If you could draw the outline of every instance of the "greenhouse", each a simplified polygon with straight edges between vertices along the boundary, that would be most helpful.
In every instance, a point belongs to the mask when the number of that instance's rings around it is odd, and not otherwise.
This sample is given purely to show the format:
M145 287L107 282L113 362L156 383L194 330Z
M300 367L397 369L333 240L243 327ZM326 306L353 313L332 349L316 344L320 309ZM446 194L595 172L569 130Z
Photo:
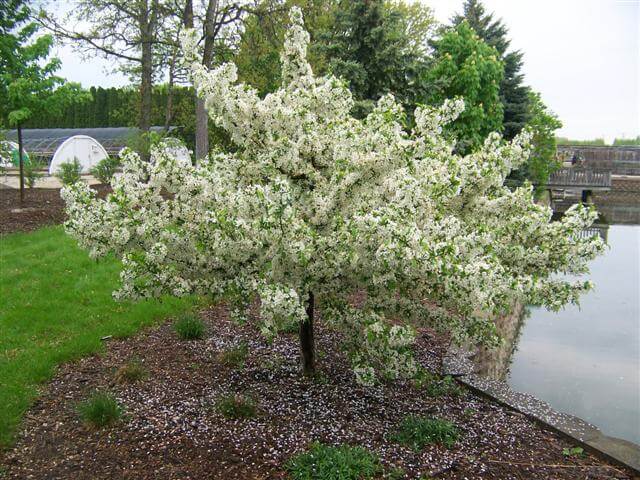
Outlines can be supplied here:
M22 129L23 148L32 158L46 165L50 170L55 158L56 163L57 164L74 159L66 158L70 153L77 150L79 162L83 165L87 165L95 163L106 156L114 156L124 147L132 143L140 133L139 128L121 127L111 127L107 128L64 128L42 129ZM17 142L17 130L6 131L6 139L10 142ZM164 131L164 127L156 126L151 127L151 131L159 133ZM168 131L173 131L176 127L170 127ZM57 151L60 157L56 159ZM71 138L76 139L68 143ZM63 160L57 161L64 156ZM92 139L94 143L86 138ZM83 145L88 148L79 147Z

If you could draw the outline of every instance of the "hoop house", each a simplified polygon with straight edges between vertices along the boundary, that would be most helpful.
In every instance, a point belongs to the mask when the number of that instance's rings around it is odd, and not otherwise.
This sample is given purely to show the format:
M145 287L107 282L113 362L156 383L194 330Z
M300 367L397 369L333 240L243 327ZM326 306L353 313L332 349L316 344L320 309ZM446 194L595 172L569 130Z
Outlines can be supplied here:
M80 163L82 173L89 173L90 169L103 159L109 157L103 146L95 139L86 135L74 135L63 142L57 149L54 154L49 167L49 173L53 175L60 169L61 164L73 161L76 157Z
M19 168L19 155L18 151L19 147L17 143L12 141L4 141L0 143L0 166L6 168ZM23 159L24 163L28 163L30 160L26 150L23 149Z

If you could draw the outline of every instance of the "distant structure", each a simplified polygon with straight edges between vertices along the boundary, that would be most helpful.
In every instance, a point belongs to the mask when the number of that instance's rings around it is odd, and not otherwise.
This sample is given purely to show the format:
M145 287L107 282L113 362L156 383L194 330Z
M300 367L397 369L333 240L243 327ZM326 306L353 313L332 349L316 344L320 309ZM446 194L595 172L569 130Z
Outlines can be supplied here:
M102 160L109 157L108 153L102 145L94 138L86 135L73 135L60 144L56 150L49 164L49 174L53 175L57 173L63 163L73 162L76 158L81 166L81 173L89 173L90 169L96 165Z
M136 128L124 127L110 127L102 128L22 129L23 150L28 153L29 157L46 165L51 173L55 173L60 164L78 158L83 168L83 173L87 173L90 168L106 156L114 156L140 134L140 130ZM6 131L6 139L13 145L17 140L17 130ZM156 126L151 127L151 131L159 133L165 131L164 127ZM175 131L177 127L169 127L169 132Z

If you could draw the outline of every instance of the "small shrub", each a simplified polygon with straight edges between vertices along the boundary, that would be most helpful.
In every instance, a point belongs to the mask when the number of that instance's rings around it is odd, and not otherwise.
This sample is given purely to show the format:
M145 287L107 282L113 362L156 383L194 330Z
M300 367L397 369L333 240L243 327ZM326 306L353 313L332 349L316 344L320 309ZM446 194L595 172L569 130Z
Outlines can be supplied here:
M116 400L111 394L104 392L95 392L85 401L79 405L79 412L82 419L85 423L95 428L100 428L115 423L122 416L122 411Z
M295 455L286 463L285 468L294 480L357 480L372 479L382 473L382 468L378 457L361 447L344 445L340 446L330 446L317 443L313 443L308 451Z
M425 391L429 396L433 397L446 396L446 395L453 396L459 396L464 394L464 391L451 376L446 376L434 382L433 382L425 387Z
M60 180L63 185L70 185L80 181L81 177L81 172L82 168L80 163L78 159L74 157L74 160L70 162L65 162L61 164L59 169L56 173L55 176Z
M185 340L194 340L201 339L204 335L205 328L203 323L195 314L186 314L177 319L174 325L174 328L180 339Z
M425 369L420 369L413 380L413 385L417 388L424 391L429 397L438 397L447 395L454 396L464 395L464 389L450 376L441 377L432 373Z
M33 161L24 162L23 167L24 177L26 185L30 188L34 188L37 181L43 177L43 174L39 170L44 167L42 163Z
M566 457L582 457L584 454L584 449L580 447L575 447L569 448L565 447L564 449L563 447L562 454Z
M223 365L230 367L237 368L241 368L244 366L246 359L248 355L248 346L246 342L241 342L240 344L227 350L220 352L217 356L218 361Z
M90 173L99 181L103 184L110 184L113 177L116 172L118 167L120 163L118 159L114 157L108 157L99 161L95 166L90 169Z
M252 418L256 416L256 403L254 399L240 394L233 394L231 395L226 395L219 398L216 403L216 410L225 417L231 419L241 419Z
M450 449L455 443L458 437L458 431L454 424L448 421L435 418L429 418L417 416L409 416L402 421L397 432L391 438L392 440L418 450L429 444L441 444Z
M117 370L115 375L115 379L117 383L134 383L138 381L142 380L147 377L148 373L146 369L142 364L142 362L138 359L132 359L122 366Z

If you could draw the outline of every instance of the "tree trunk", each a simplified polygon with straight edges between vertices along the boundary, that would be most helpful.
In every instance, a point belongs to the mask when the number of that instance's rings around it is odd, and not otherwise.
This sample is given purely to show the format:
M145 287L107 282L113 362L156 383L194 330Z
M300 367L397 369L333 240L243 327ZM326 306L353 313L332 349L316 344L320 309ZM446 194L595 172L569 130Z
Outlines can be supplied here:
M309 376L315 374L315 357L314 334L313 328L314 314L314 296L312 292L309 292L308 302L306 310L307 316L306 320L300 323L300 328L299 335L300 339L301 359L303 374Z
M202 98L196 96L196 130L195 132L196 160L202 159L207 155L209 150L208 133L208 115Z
M141 97L141 106L139 124L140 129L144 134L150 130L151 122L152 94L152 59L152 46L150 41L144 41L142 45L142 70L140 91Z
M173 120L173 106L174 86L176 55L175 51L170 62L169 73L169 78L167 90L167 104L165 114L165 122L164 129L167 134Z
M23 148L22 131L21 124L17 124L18 143L19 147L18 151L19 163L20 188L20 199L21 205L24 201L24 167L23 152Z
M214 56L214 44L216 37L216 18L218 11L218 0L209 0L207 6L204 22L204 45L203 58L202 62L205 67L211 68ZM208 133L208 115L203 101L199 96L196 100L196 130L195 134L196 152L196 159L198 160L203 158L207 155L209 150Z

